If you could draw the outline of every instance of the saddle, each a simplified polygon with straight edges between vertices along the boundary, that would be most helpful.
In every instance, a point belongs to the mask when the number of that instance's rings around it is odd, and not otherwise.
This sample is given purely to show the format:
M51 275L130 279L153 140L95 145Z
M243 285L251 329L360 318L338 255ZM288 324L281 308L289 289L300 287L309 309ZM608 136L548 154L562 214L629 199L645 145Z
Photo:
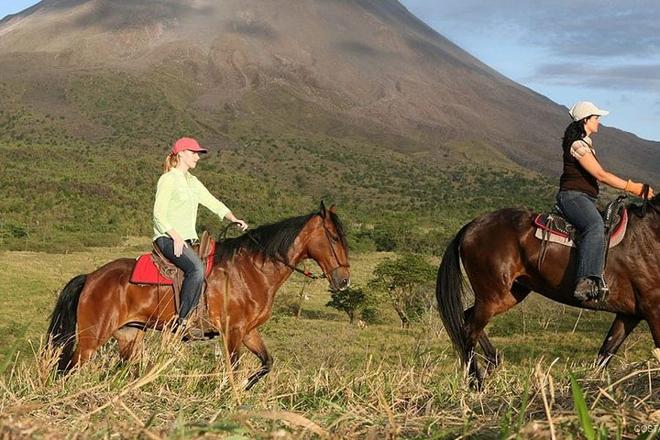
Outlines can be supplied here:
M559 206L555 204L555 212L538 214L533 221L535 228L535 237L540 239L545 242L551 242L571 247L575 247L576 236L577 230L564 216ZM628 214L625 205L625 196L621 196L608 204L604 210L600 212L603 219L609 248L614 247L621 243L625 235L628 221Z
M553 242L566 246L575 247L576 228L568 222L563 215L558 205L555 206L556 213L550 214L540 214L535 217L533 222L536 227L535 236L541 240L541 247L537 267L540 272L548 247L548 243ZM625 234L628 219L628 215L625 206L626 196L620 196L615 200L609 203L601 213L604 223L606 239L606 243L602 250L606 263L609 248L616 246L622 241ZM603 278L599 289L598 302L605 299L610 289Z
M184 272L168 260L154 242L152 252L138 256L130 278L130 283L141 285L150 285L173 286L175 310L178 315L180 307L180 294L184 276ZM209 322L206 294L206 282L198 303L188 319L188 328L199 328L204 334L214 332ZM208 232L204 230L198 244L194 244L192 248L199 256L205 267L205 278L209 276L213 265L216 244Z

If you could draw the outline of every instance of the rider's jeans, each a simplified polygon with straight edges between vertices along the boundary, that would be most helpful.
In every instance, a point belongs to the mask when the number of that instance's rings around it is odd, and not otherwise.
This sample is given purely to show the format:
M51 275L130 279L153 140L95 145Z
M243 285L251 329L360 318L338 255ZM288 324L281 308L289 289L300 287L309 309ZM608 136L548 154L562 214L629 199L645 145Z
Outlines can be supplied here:
M567 220L577 228L578 238L576 245L578 263L576 280L586 277L602 279L604 268L604 248L605 244L604 223L595 203L597 199L582 192L581 191L558 191L556 199Z
M184 279L181 289L181 301L179 315L179 319L186 319L191 310L197 305L203 288L204 280L204 267L200 258L195 253L189 245L184 247L181 256L176 257L174 253L174 241L169 237L157 237L156 243L163 254L168 260L184 271Z

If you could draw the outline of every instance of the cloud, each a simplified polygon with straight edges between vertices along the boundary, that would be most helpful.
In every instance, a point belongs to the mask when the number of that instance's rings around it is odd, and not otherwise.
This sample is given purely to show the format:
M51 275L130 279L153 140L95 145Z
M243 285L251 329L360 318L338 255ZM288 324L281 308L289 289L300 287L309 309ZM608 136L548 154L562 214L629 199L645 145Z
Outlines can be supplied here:
M655 3L649 7L641 9L615 10L608 8L600 8L594 13L577 20L569 15L558 16L554 11L546 10L544 14L533 21L533 27L526 30L530 41L539 46L544 46L557 56L583 56L592 58L609 57L643 58L653 54L657 55L660 50L660 34L657 29L660 18L660 3Z
M528 80L559 85L580 86L611 89L647 91L655 93L660 89L660 64L634 64L611 66L595 66L588 63L579 63L570 62L566 63L551 63L540 65Z
M660 21L660 3L656 0L632 0L627 2L594 0L554 0L550 2L522 2L515 0L501 0L494 2L479 0L464 0L457 2L450 0L438 0L431 2L424 0L402 0L403 4L426 22L434 24L439 33L443 33L443 28L462 29L467 33L478 33L496 40L500 38L516 39L519 44L541 48L558 57L582 56L591 58L611 57L643 58L660 53L660 33L657 28Z

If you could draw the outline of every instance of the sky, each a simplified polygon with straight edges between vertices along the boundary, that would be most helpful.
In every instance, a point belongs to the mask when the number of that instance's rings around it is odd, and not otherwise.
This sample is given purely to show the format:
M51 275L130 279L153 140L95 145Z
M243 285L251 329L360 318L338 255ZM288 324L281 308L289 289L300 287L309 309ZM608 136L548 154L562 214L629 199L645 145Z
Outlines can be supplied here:
M561 0L524 2L517 0L400 0L406 8L438 32L486 64L513 80L567 107L580 100L593 101L598 107L611 111L602 121L604 125L617 127L646 139L660 141L660 0ZM0 17L22 10L38 2L34 0L0 0Z
M517 0L400 0L410 11L438 32L486 64L513 80L569 108L577 101L591 101L601 108L608 110L611 114L601 119L604 125L617 127L646 139L660 141L660 0L561 0L524 2Z

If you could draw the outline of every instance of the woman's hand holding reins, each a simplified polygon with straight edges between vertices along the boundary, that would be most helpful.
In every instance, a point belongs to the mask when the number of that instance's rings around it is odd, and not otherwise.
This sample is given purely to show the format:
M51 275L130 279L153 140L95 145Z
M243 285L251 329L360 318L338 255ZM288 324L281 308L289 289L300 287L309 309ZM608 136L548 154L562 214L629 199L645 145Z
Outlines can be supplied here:
M623 187L624 191L628 192L636 196L641 197L645 196L643 193L644 189L644 184L631 181L633 180L628 180L624 188ZM647 196L648 199L652 199L655 195L653 190L649 185Z
M226 216L225 214L225 219L234 223L242 230L240 231L246 231L248 228L248 224L243 220L236 217L233 213L229 212Z
M237 219L233 222L236 223L241 230L241 231L245 231L248 229L248 225L244 220L240 219Z

